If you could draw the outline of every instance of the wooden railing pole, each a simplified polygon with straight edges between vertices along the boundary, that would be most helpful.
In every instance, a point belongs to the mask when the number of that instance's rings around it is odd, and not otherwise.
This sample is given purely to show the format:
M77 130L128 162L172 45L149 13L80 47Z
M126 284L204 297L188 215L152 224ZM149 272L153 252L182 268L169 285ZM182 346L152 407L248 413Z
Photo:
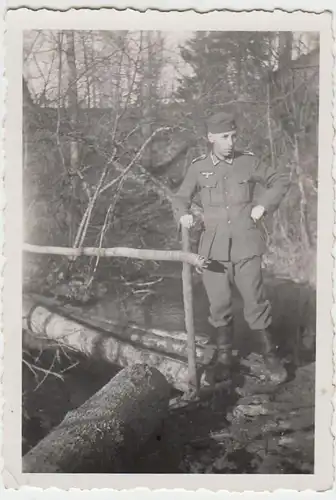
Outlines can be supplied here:
M195 332L194 326L193 303L192 276L191 265L185 262L183 264L182 278L183 286L183 295L185 319L185 323L187 334L187 347L188 361L189 381L190 389L198 394L199 392L199 382L197 374L196 355ZM189 230L181 226L182 238L182 246L183 252L190 252Z
M197 267L203 267L203 258L197 254L187 252L172 250L139 249L135 248L120 247L104 248L85 247L81 248L61 247L34 245L24 242L22 250L30 253L47 255L60 255L68 257L93 256L105 258L122 257L133 259L164 261L184 262Z

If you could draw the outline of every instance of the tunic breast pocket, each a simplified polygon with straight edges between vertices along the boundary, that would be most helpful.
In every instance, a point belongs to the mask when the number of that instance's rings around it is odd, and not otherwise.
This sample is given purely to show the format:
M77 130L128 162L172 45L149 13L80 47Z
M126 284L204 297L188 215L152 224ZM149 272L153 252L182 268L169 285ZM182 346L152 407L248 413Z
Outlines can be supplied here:
M235 193L235 197L238 202L250 202L251 200L251 187L250 180L248 179L244 179L242 180L238 180L237 183L234 188Z
M223 195L222 197L221 187L219 182L217 178L213 175L208 177L202 176L199 180L201 197L203 205L213 206L220 205L222 201Z

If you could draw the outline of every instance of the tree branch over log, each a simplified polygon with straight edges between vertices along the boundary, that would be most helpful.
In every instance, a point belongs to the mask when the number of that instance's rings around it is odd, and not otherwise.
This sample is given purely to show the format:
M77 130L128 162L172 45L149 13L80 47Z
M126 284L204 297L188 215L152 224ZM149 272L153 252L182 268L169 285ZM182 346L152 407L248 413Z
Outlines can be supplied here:
M105 257L124 257L134 259L164 261L173 261L185 263L198 267L202 267L204 264L204 259L201 255L179 251L169 250L138 249L125 247L103 248L85 247L81 248L59 247L35 245L27 243L23 243L23 251L27 252L40 254L59 255L70 257L88 256Z

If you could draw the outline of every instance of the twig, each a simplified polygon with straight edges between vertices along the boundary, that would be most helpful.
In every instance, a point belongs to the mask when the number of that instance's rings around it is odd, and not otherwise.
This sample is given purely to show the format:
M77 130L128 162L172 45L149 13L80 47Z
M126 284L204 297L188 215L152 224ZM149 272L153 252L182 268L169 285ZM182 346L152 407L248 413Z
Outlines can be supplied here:
M146 282L130 281L126 281L124 278L122 279L125 285L130 285L128 286L137 285L144 287L148 287L152 285L156 284L162 281L163 279L163 277L161 277L157 279L152 281Z
M64 378L59 374L50 370L51 369L47 370L42 368L35 365L33 365L24 359L22 359L22 362L31 370L35 377L37 377L37 375L36 371L44 372L45 376L42 381L35 387L34 391L36 391L42 384L49 375L52 375L64 381ZM51 368L54 364L54 359L51 366Z
M154 131L147 139L143 144L134 157L125 169L123 173L119 175L116 179L114 179L108 183L100 190L100 194L101 194L121 180L124 176L126 176L131 169L136 163L140 158L144 150L157 134L163 131L167 131L172 130L172 127L160 127Z
M114 154L110 157L110 161L106 164L102 173L100 177L94 193L90 200L83 217L77 232L74 244L75 249L76 248L82 245L85 238L92 212L99 195L100 190L108 171L109 166L113 160Z
M62 55L63 33L59 31L58 36L58 40L59 60L58 73L57 96L57 118L56 139L57 145L60 155L62 163L64 169L67 174L69 173L67 169L60 139L60 124L61 118L60 114L61 102L61 89L62 67Z
M79 362L78 361L76 362L64 369L60 371L60 373L64 373L74 368L79 365Z
M102 248L103 242L110 220L110 214L112 210L112 206L114 208L115 204L110 204L106 213L103 226L101 230L99 238L98 247L100 249ZM100 259L99 255L98 257L97 255L95 264L93 269L92 274L87 286L90 286L97 270ZM91 266L91 261L90 264Z
M61 380L64 381L64 377L63 377L59 374L51 370L54 365L56 357L55 355L54 357L51 364L49 369L47 370L40 367L35 366L35 369L44 373L45 373L45 375L38 385L35 387L34 392L38 390L38 388L42 385L49 375L52 375Z
M34 366L23 358L22 357L22 362L26 365L33 374L36 380L37 377L37 374L35 370L36 367Z
M268 82L267 85L267 115L268 133L270 148L271 153L272 169L275 170L276 166L274 154L274 147L272 129L271 123L270 102L270 86Z
M37 32L36 36L31 45L27 51L24 55L24 61L22 62L26 63L30 55L31 54L36 43L41 34L41 31L37 31Z
M82 219L79 229L78 229L74 245L75 248L78 248L83 243L88 226L91 217L92 211L99 194L101 194L111 187L117 183L119 183L118 189L120 189L127 175L131 169L137 161L141 156L143 152L146 147L159 132L167 130L171 130L171 127L158 127L151 135L143 144L137 153L125 169L122 174L121 174L103 187L102 188L102 184L106 176L108 169L109 165L114 162L115 156L115 151L112 155L105 167L97 185L93 196L91 199Z

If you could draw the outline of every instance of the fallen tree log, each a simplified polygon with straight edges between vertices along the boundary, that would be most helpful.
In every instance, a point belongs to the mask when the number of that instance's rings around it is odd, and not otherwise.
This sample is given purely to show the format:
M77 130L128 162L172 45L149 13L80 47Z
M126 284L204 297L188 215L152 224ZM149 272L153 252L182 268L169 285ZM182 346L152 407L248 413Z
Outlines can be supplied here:
M88 356L98 359L103 359L115 365L123 367L138 363L144 363L157 368L176 389L187 392L189 388L188 379L188 370L186 346L183 340L158 334L154 330L150 332L137 331L132 327L127 330L127 326L112 326L113 332L104 330L86 320L83 321L79 318L63 317L61 311L40 303L24 295L23 300L23 345L28 348L34 348L45 345L46 341L51 342L74 349ZM202 367L209 363L213 354L211 350L198 345L196 350L198 365L201 375Z
M162 374L154 368L147 365L138 364L122 370L114 378L92 397L81 406L67 414L61 424L57 427L24 456L22 462L22 473L126 473L132 471L132 467L142 447L154 432L159 428L167 414L170 394L170 387Z
M142 327L135 323L129 322L125 323L115 320L100 317L93 315L90 311L86 312L68 304L64 304L56 299L51 299L35 293L29 293L29 297L37 304L44 306L48 309L66 318L95 329L101 331L102 335L111 335L117 339L147 348L170 355L171 354L187 359L188 355L187 350L187 334L182 331L169 331L156 328ZM207 363L209 350L205 349L206 337L199 337L196 340L196 357L200 364Z

